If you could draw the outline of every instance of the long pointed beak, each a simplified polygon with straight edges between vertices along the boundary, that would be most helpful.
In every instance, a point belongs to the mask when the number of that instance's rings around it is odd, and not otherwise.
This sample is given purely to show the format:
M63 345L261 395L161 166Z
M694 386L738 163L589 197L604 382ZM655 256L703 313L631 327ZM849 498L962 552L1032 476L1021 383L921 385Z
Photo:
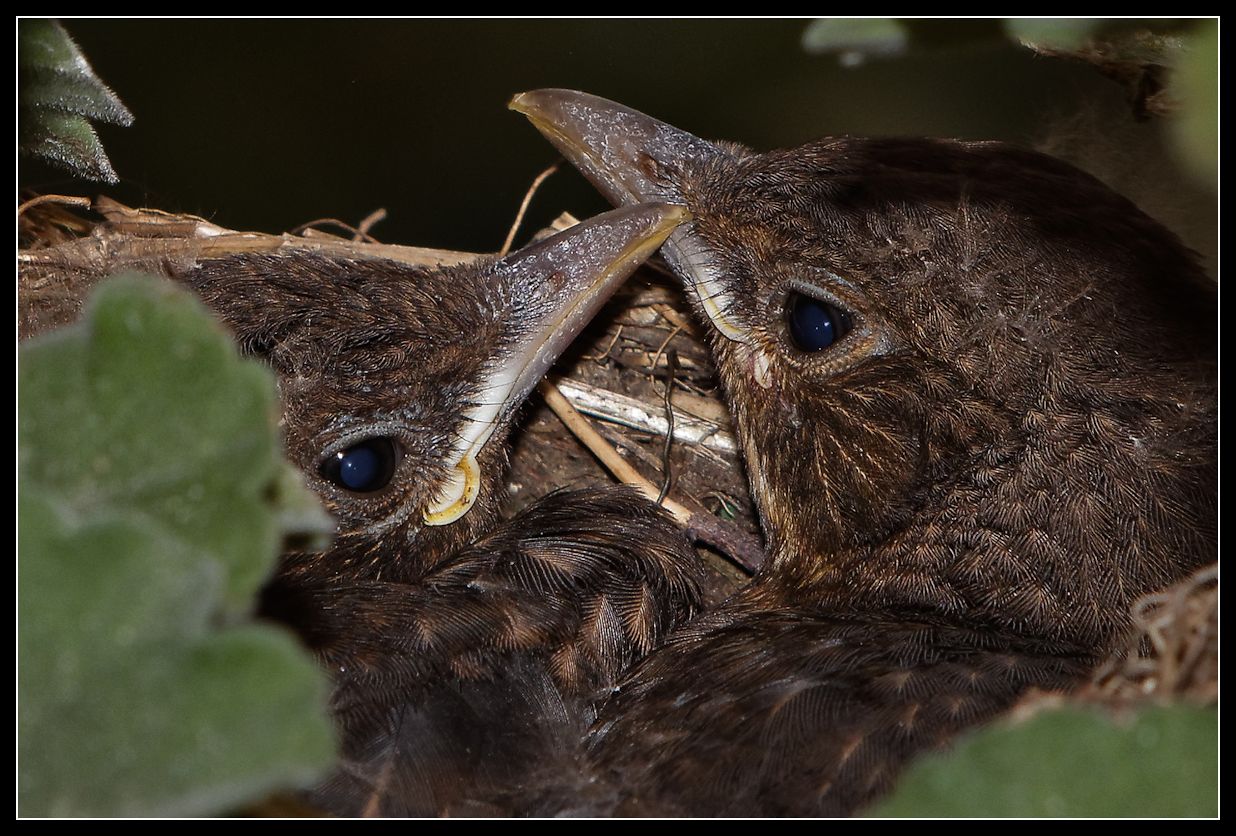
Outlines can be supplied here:
M620 104L582 92L558 89L546 89L517 94L510 103L510 108L527 116L534 126L612 202L621 205L651 201L680 201L682 196L672 178L685 159L705 157L724 153L713 144Z
M465 416L465 423L448 462L455 471L423 514L426 524L445 525L464 515L478 496L481 477L476 458L488 440L507 421L557 359L627 277L662 244L671 231L690 216L683 207L661 204L645 204L614 210L584 222L495 262L486 272L492 282L512 292L512 335L486 372L475 404Z
M612 202L619 206L649 201L690 202L679 184L687 163L730 154L712 143L615 102L581 92L559 89L545 89L517 94L510 103L510 108L527 116L536 128ZM721 334L732 340L747 341L746 332L727 315L731 302L726 282L715 270L711 254L689 227L683 227L669 236L663 251L666 261L695 294L702 309Z

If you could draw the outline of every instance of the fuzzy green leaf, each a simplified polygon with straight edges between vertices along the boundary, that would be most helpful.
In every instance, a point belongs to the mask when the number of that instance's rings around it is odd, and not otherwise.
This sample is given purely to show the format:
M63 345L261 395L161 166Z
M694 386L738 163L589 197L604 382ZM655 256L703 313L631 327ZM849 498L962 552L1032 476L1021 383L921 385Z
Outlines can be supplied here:
M970 736L950 752L927 756L908 770L891 797L867 812L873 817L1139 817L1218 816L1218 727L1216 710L1181 706L1147 709L1125 723L1095 712L1077 708L1043 713L1020 725L994 727Z
M22 345L19 358L19 810L24 815L187 815L217 812L279 786L303 784L329 762L334 743L325 711L325 678L292 636L274 627L243 623L261 583L272 569L288 513L317 536L330 522L304 503L305 488L290 488L276 438L273 383L267 370L238 357L229 337L191 295L164 281L130 276L103 285L83 323ZM273 496L293 499L275 506Z
M132 115L119 99L95 74L64 29L55 20L19 20L18 64L19 78L19 146L23 152L43 158L84 178L116 183L117 177L91 125L90 120L126 126L133 122Z

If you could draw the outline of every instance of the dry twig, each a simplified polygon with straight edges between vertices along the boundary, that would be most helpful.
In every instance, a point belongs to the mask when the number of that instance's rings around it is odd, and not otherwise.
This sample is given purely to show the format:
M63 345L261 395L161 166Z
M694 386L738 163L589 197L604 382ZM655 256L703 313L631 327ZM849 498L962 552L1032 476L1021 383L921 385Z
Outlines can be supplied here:
M509 253L516 235L532 199L542 183L550 176L558 170L562 160L559 160L543 171L535 178L527 191L519 208L515 219L501 248L498 253L500 257Z
M624 459L617 452L566 399L553 383L547 379L538 387L547 404L569 429L601 462L620 481L633 487L649 499L656 502L659 490ZM764 557L763 549L744 532L704 511L695 512L668 497L661 503L687 531L689 536L718 550L748 572L754 572L762 564Z
M54 195L40 195L19 204L17 212L18 218L30 208L51 203L62 205L75 206L81 208L90 208L91 200L85 197Z

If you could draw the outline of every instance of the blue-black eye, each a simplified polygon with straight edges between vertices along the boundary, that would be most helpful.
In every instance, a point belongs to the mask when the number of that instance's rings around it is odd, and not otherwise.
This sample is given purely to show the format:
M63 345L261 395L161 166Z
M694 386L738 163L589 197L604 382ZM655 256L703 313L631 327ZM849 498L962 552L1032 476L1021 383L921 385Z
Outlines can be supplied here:
M788 300L787 317L790 335L796 347L805 352L814 353L828 348L847 334L852 328L852 321L847 313L834 305L800 293L791 293Z
M360 493L371 493L384 488L393 477L398 461L399 451L393 440L387 437L375 437L363 441L329 456L320 467L320 473L324 478L349 491Z

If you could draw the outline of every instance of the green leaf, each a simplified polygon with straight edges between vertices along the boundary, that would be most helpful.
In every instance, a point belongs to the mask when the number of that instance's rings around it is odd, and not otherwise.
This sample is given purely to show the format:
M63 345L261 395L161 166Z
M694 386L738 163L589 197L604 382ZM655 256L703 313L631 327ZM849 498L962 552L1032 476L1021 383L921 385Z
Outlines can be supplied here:
M1218 60L1219 50L1218 25L1210 21L1201 25L1197 32L1188 38L1172 80L1173 92L1180 102L1180 113L1173 127L1178 151L1189 170L1204 183L1217 190L1218 182Z
M1077 708L1045 712L1020 725L991 727L967 738L951 752L927 756L909 769L890 798L868 811L868 815L890 817L1122 817L1218 816L1218 735L1217 710L1185 706L1146 709L1125 723L1093 710Z
M192 296L166 281L130 276L106 282L93 301L86 321L22 345L19 355L19 810L22 815L190 815L217 812L281 786L305 784L330 762L334 739L325 713L325 677L292 636L274 626L246 624L257 590L272 569L287 518L319 537L330 521L304 504L304 489L291 490L276 438L273 381L266 370L237 356L231 340Z
M93 120L126 126L133 122L132 115L115 94L101 82L62 27L55 20L19 20L18 68L19 74L19 146L24 153L41 157L82 177L115 184L118 179L89 121Z
M20 146L24 153L40 157L69 171L78 177L115 184L118 179L91 124L83 116L52 112L32 112L22 118Z
M869 18L861 19L839 18L821 18L811 22L803 33L802 44L805 52L821 54L837 54L841 63L846 66L857 66L869 57L886 57L903 53L909 43L909 32L901 22L892 18Z

